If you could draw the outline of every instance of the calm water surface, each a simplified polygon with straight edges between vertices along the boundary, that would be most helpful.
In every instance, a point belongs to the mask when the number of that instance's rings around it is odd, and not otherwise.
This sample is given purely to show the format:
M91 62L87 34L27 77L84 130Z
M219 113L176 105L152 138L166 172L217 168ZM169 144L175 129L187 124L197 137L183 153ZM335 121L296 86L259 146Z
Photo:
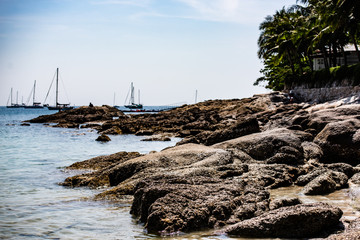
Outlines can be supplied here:
M0 106L0 239L159 239L159 237L145 233L143 229L129 213L131 202L128 198L119 203L97 202L85 200L101 191L85 188L68 188L57 185L67 177L77 174L72 171L64 171L64 167L78 161L85 160L96 156L110 154L121 151L136 151L144 153L154 150L159 151L166 147L174 145L180 139L174 139L170 142L141 142L142 137L127 135L112 136L112 141L107 143L100 143L95 141L97 134L87 129L72 129L52 128L39 124L31 124L31 126L21 126L21 121L33 118L40 115L54 113L46 109L8 109ZM318 201L325 201L339 205L350 218L358 217L358 212L351 208L351 202L346 189L335 193L329 197L307 198L303 197L305 202ZM169 237L165 239L229 239L223 235L215 235L210 231L194 233L187 235ZM298 189L281 189L276 191L271 195L275 197L297 195Z

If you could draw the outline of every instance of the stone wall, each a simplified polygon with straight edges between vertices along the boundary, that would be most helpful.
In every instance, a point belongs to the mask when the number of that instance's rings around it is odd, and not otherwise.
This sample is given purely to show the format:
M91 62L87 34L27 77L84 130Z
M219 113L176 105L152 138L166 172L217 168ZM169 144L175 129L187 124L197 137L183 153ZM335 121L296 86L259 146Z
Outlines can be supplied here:
M301 101L309 102L314 103L320 103L328 101L338 100L343 99L344 101L351 102L356 103L354 102L360 103L360 86L337 86L339 87L316 88L307 88L297 87L293 89L295 94L295 98Z

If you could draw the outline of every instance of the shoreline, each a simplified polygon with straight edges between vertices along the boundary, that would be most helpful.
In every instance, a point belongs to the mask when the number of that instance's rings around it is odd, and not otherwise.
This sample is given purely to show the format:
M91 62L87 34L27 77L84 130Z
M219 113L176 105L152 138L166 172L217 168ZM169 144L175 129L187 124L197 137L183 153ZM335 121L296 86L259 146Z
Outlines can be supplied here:
M335 103L318 105L313 105L302 103L284 104L285 95L279 94L256 95L252 98L237 100L215 100L188 106L159 114L126 117L107 121L98 129L99 133L111 129L120 129L122 133L134 133L150 135L169 132L178 136L182 134L183 140L174 147L158 152L132 158L112 157L113 162L92 173L68 178L63 184L67 186L86 186L90 187L109 186L113 188L98 195L95 199L115 199L124 195L134 195L131 213L138 217L148 231L159 234L169 234L180 231L189 232L205 229L221 229L231 235L246 236L239 229L246 229L251 232L244 224L256 220L261 227L261 221L269 221L269 214L278 214L278 219L287 214L296 219L306 212L310 215L309 219L318 219L318 224L290 236L280 231L276 219L272 219L272 228L278 235L274 236L263 233L262 237L309 237L313 237L329 235L341 216L336 207L320 205L314 207L330 212L334 218L333 222L324 223L322 214L310 212L313 207L295 200L291 201L280 200L275 209L273 202L269 198L268 190L294 185L301 186L310 194L326 194L347 187L348 182L353 183L360 170L354 162L360 156L357 139L359 128L360 104L344 105ZM285 219L283 224L291 225L289 219ZM353 143L349 144L349 138L354 139ZM314 232L317 228L322 230Z

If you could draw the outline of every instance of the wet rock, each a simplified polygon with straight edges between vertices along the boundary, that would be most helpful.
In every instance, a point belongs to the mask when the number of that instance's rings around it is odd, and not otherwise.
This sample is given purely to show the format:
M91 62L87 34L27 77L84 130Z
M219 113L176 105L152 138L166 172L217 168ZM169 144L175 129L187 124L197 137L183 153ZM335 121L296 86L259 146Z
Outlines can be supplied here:
M284 207L264 213L263 215L240 222L225 229L225 232L232 236L247 237L274 238L303 238L316 237L324 231L327 230L333 230L337 226L342 215L342 211L338 207L333 207L325 203L315 203L313 204L299 204L294 206Z
M316 143L322 148L324 154L323 159L324 162L338 162L340 158L342 162L348 163L354 165L358 164L358 159L360 159L360 120L356 119L350 119L342 121L329 123L324 128L316 137L314 141Z
M21 126L30 126L30 124L28 123L21 123Z
M110 137L106 136L108 135L103 134L99 136L96 140L96 141L105 142L111 141Z

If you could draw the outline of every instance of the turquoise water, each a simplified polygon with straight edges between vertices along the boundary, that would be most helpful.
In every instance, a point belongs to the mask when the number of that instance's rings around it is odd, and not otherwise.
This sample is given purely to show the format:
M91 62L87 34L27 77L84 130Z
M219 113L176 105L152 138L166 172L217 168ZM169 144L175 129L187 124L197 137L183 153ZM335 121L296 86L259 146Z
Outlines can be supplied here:
M8 109L0 106L0 239L140 239L153 238L153 236L145 234L142 226L137 224L129 213L130 201L126 199L116 205L104 202L96 202L85 200L101 191L84 188L68 188L57 185L67 177L77 173L73 171L64 171L64 167L76 162L88 159L96 156L109 154L121 151L136 151L144 153L154 150L158 151L164 148L175 144L179 139L174 139L170 142L146 142L140 141L141 137L130 135L111 136L112 141L105 143L100 143L95 141L97 134L87 129L67 129L46 127L42 124L31 124L31 126L21 126L21 121L33 118L40 115L53 113L55 112L45 109Z

